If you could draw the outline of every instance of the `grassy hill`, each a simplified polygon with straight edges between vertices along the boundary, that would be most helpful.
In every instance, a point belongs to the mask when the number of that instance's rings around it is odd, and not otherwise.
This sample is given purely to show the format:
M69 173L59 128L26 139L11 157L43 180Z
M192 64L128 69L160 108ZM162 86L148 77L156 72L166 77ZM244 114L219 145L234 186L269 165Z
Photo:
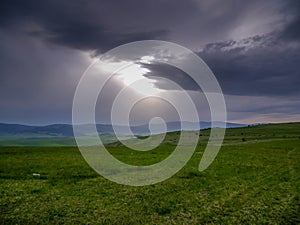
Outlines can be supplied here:
M192 158L182 170L170 179L154 185L142 187L133 187L116 184L105 179L92 170L84 160L76 147L0 147L0 188L1 192L0 203L0 224L144 224L300 224L300 123L290 123L288 124L272 124L241 128L227 129L224 143L216 159L208 169L202 172L197 170L210 130L201 131L199 144ZM179 132L173 132L168 134L163 144L154 150L146 152L136 152L126 148L119 143L110 144L108 148L113 155L123 161L135 165L149 165L165 158L172 152L178 140Z

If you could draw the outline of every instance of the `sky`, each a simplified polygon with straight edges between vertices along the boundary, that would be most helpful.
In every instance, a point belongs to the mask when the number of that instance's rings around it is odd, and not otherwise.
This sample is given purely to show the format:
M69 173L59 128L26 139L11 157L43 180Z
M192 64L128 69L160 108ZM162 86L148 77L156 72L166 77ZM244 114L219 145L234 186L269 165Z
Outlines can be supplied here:
M190 49L204 60L216 77L222 89L226 101L228 121L240 123L255 123L300 121L300 1L284 0L247 1L197 0L176 1L172 0L152 1L77 0L69 1L59 0L29 1L2 0L0 6L0 122L11 123L34 124L72 123L72 102L77 85L84 72L91 63L110 49L129 42L145 40L160 40L173 42ZM107 84L105 93L97 104L97 118L104 123L109 122L110 109L117 92L137 79L143 80L143 93L135 87L132 91L136 94L154 94L156 91L175 96L180 93L180 89L166 84L166 79L171 79L188 92L197 104L197 109L201 120L209 120L209 111L206 100L198 86L182 70L159 63L148 63L149 59L145 58L143 63L137 64L132 68L119 74ZM131 119L139 123L150 119L156 113L167 116L169 121L179 119L173 107L157 100L146 112L133 114L150 104L146 101L134 109Z

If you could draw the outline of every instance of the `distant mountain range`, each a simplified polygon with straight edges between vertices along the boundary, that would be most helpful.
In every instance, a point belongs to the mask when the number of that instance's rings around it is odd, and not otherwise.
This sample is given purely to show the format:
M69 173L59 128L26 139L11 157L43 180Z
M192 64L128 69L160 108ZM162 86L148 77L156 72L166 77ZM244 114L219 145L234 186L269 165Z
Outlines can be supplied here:
M68 124L55 124L43 126L22 125L18 124L12 124L0 123L0 136L24 135L37 136L63 137L74 137L72 125ZM179 122L167 122L167 132L177 131L184 130L194 130L212 128L212 122L202 122L198 123L188 122L183 122L182 124ZM143 125L131 126L130 128L135 135L146 135L150 134L150 132L148 124ZM97 130L100 134L109 134L114 132L112 125L106 124L96 124ZM226 123L222 122L216 122L213 127L228 128L243 127L249 124ZM89 124L83 124L85 125L80 125L81 135L84 136L88 135L88 132L93 125ZM127 133L128 127L124 126L117 126L118 130L125 135L129 134ZM153 125L152 127L154 131L159 131L160 125Z
M55 124L44 126L37 126L14 124L10 124L0 123L0 146L76 146L72 125L68 124ZM198 123L186 122L181 123L179 122L170 122L166 124L167 128L167 132L186 130L195 130L211 128L213 124L210 122L202 122ZM104 124L96 124L98 134L103 144L112 143L118 141L114 133L115 133L112 125ZM146 136L150 134L150 130L148 124L144 124L146 125L131 126L130 129L136 136ZM86 138L89 140L91 136L91 124L80 125L80 132L78 135L82 138ZM215 127L228 128L243 127L248 125L246 124L226 123L218 122L213 126ZM128 127L124 126L115 127L119 130L118 137L122 139L128 139L129 137ZM156 124L151 126L151 131L153 134L162 132L161 126ZM95 143L93 138L91 143ZM94 133L93 137L95 137Z

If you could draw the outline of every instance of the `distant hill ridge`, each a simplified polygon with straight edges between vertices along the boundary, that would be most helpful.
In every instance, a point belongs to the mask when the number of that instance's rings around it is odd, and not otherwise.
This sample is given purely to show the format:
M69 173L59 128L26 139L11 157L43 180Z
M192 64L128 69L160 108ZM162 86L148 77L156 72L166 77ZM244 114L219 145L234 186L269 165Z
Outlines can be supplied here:
M15 124L0 124L0 147L7 146L76 146L76 142L73 136L72 125L68 124L56 124L45 126L31 126ZM226 126L234 129L226 129L226 137L231 140L255 142L264 139L276 139L280 140L283 139L288 140L291 138L300 138L300 122L292 122L288 123L264 124L254 124L250 125L234 124L228 123ZM103 144L110 144L113 146L118 145L120 139L116 138L113 132L107 132L112 130L112 125L97 124L98 131L101 129L106 131L98 134ZM168 133L163 143L169 143L173 145L176 141L181 132L177 132L178 126L178 122L168 123ZM142 134L149 125L142 125L140 126L131 127L137 137L144 136L149 136L146 134ZM92 141L92 144L97 144L94 139L90 139L89 133L89 125L82 125L82 129L83 136L81 137ZM206 140L210 132L204 125L211 125L209 122L205 123L202 122L202 132L199 138L202 138L202 142ZM184 126L193 130L197 125L186 122ZM126 135L117 136L124 140L133 138ZM226 125L221 123L216 125L221 127Z
M72 137L74 136L72 124L54 124L42 126L28 125L14 124L0 123L0 136L29 134L34 135L44 135L58 137ZM167 132L183 130L190 130L205 129L213 127L211 122L201 121L200 123L187 122L183 122L183 127L180 122L169 122L165 125L167 125ZM138 125L130 127L133 132L138 135L142 135L149 134L150 132L148 124ZM220 122L216 122L214 127L227 128L244 127L249 124L228 123ZM108 124L96 124L98 133L114 133L112 125ZM94 125L89 124L77 125L81 127L82 135L89 135L84 131L89 130L89 127ZM126 135L126 131L128 127L119 125L118 127L120 131L124 130L124 134ZM155 127L160 125L153 125L155 129Z

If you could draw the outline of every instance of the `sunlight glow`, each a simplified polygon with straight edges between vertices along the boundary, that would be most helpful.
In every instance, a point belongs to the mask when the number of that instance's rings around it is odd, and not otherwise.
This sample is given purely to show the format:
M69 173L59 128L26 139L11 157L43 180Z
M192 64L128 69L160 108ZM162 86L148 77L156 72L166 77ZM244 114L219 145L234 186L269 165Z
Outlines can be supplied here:
M135 91L139 93L147 96L150 95L155 95L159 93L161 91L156 87L155 86L155 80L149 79L147 77L143 76L151 71L146 68L143 68L141 65L137 64L133 64L130 66L125 68L118 72L119 73L118 78L120 78L124 83L126 85L131 88Z
M95 64L94 67L98 67L101 72L108 75L114 73L116 78L122 81L124 85L130 88L134 91L138 93L146 96L158 94L163 91L155 86L156 80L147 78L145 75L151 72L149 69L145 68L142 64L149 64L153 61L154 57L150 56L145 56L140 59L140 62L128 61L125 60L121 61L102 60L99 65Z

